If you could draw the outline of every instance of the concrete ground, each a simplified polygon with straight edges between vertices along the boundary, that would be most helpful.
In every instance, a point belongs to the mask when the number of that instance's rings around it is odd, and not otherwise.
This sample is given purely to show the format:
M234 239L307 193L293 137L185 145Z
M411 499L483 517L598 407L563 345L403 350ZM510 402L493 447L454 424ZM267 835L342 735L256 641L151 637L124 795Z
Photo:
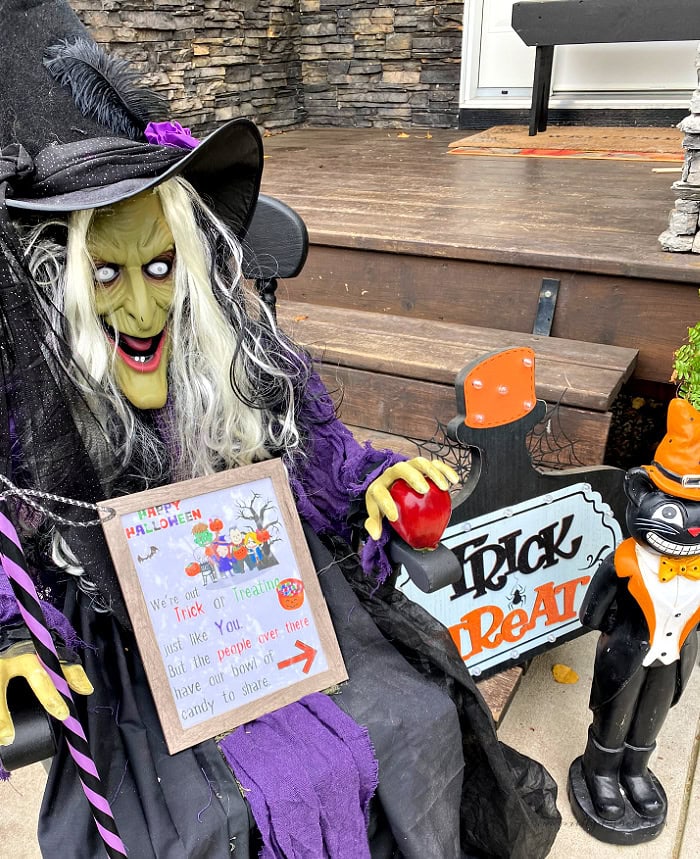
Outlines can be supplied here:
M601 859L694 859L700 855L700 769L698 765L698 749L700 742L700 670L696 670L682 699L671 712L663 729L651 767L666 789L669 805L667 825L658 837L645 845L618 847L600 843L584 832L573 819L566 796L566 779L570 761L583 752L589 720L587 705L596 635L590 634L563 645L535 659L524 677L499 730L500 739L543 762L559 785L559 807L563 817L563 823L549 859L570 859L589 855ZM43 766L36 765L16 772L8 784L0 784L0 859L40 859L35 833L40 797L45 779ZM550 668L556 663L563 663L574 669L581 679L575 685L563 685L554 681Z
M8 782L0 782L0 859L41 859L36 836L36 827L41 799L46 779L45 769L40 763L15 771Z

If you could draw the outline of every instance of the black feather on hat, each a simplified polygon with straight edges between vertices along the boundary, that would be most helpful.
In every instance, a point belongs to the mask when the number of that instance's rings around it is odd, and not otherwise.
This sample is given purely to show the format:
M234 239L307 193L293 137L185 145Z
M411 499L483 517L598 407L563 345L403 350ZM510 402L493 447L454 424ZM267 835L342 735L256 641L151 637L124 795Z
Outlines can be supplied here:
M10 208L52 213L94 208L119 202L180 174L187 179L238 236L244 233L257 202L263 162L261 138L255 125L246 119L231 120L197 145L192 137L181 146L150 144L146 135L149 123L168 118L166 101L142 87L126 61L112 57L97 46L65 0L0 0L0 14L4 29L3 80L0 89L0 147L3 157L0 182L7 181L6 202ZM22 170L8 168L8 157L22 162ZM32 160L28 169L26 155Z
M110 128L113 132L135 140L142 139L146 125L163 112L165 99L139 86L136 74L126 61L106 53L90 40L80 38L72 41L66 39L48 48L44 55L44 65L55 80L70 90L72 97L83 116L93 118L101 125Z

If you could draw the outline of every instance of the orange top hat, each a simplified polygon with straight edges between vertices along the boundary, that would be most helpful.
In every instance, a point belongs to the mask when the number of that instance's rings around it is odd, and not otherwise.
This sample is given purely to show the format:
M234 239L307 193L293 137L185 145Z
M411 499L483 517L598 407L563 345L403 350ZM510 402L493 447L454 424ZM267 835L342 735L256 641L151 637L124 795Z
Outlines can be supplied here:
M674 398L669 405L667 415L667 433L656 450L653 464L644 467L653 483L661 490L672 496L696 501L700 500L700 414L686 399Z

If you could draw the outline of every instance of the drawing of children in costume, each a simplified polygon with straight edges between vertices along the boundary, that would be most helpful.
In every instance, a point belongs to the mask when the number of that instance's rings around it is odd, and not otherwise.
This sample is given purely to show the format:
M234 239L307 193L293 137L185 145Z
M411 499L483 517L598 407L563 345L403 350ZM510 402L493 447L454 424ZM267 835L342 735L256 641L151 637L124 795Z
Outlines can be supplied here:
M235 573L243 574L245 571L245 561L248 555L248 550L245 544L246 537L238 527L234 527L229 530L229 544L231 548L231 554L234 564L233 568Z
M251 570L256 568L259 562L263 560L262 542L255 533L251 531L244 535L244 543L246 550L245 565Z

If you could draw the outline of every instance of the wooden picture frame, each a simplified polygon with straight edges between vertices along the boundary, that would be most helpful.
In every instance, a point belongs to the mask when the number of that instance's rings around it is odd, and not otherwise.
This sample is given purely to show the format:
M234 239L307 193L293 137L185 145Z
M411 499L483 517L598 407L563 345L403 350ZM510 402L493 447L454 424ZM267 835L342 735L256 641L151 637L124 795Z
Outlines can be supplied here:
M169 751L175 753L347 679L345 668L281 460L272 460L198 479L189 480L102 502L102 523Z

